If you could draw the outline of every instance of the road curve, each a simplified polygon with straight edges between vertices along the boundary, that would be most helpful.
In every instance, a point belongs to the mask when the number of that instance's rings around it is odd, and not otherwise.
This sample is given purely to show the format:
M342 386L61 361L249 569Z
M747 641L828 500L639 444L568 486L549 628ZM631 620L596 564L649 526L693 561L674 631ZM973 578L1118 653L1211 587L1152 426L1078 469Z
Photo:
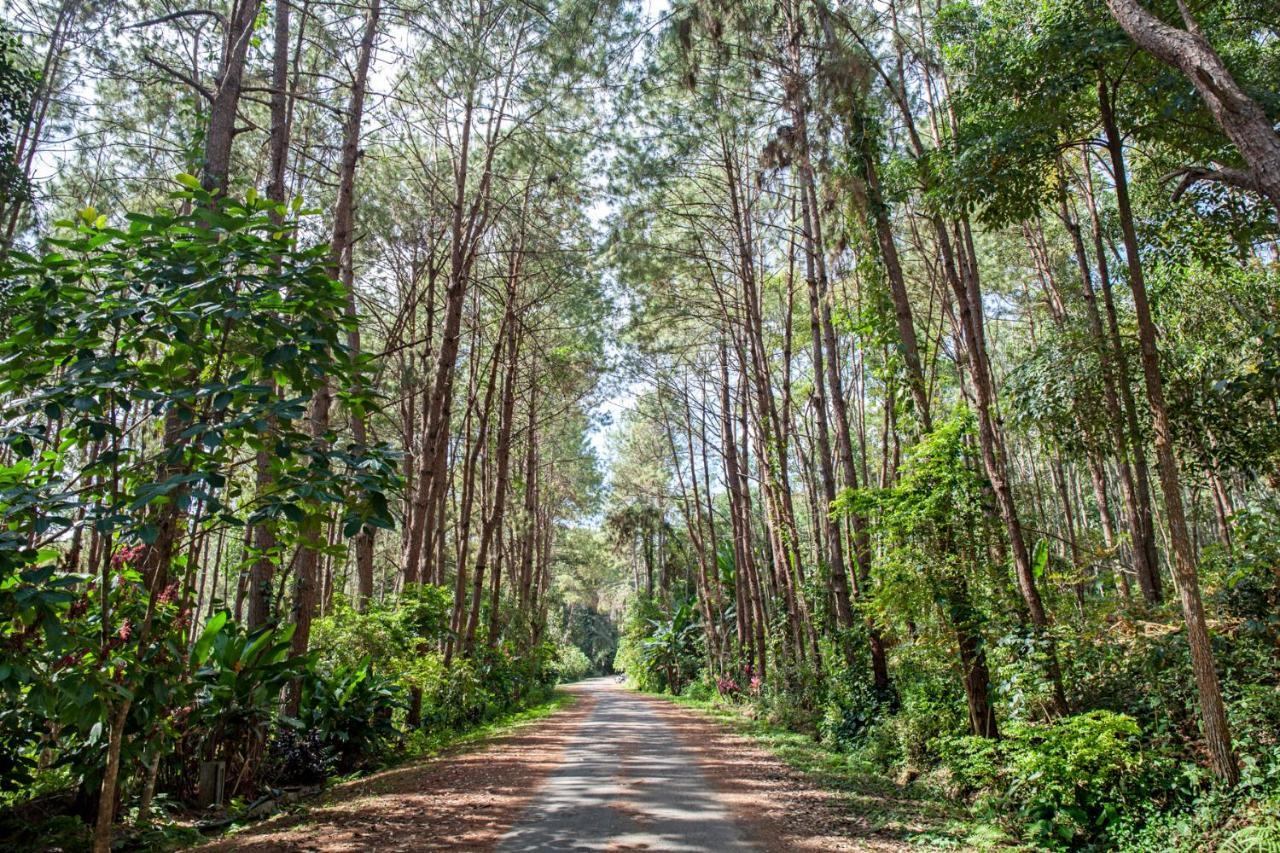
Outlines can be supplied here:
M666 716L656 713L651 701L621 688L610 679L594 679L575 687L595 700L590 711L572 737L559 766L544 781L510 831L500 841L497 848L502 853L563 850L597 850L726 851L753 851L765 849L750 842L748 832L738 823Z

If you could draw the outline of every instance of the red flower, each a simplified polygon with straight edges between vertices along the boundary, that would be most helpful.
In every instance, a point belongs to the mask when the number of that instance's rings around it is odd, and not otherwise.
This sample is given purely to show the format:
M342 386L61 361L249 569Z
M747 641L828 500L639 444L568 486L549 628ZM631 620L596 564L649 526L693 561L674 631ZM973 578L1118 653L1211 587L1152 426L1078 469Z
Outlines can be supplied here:
M117 634L118 638L122 641L128 641L132 635L133 631L132 621L126 618L121 625Z
M176 580L168 585L162 592L157 601L162 604L167 604L173 602L177 597L179 586Z
M142 557L145 551L145 545L139 544L134 546L121 549L114 554L112 558L112 563L113 567L118 569L127 564L136 564Z

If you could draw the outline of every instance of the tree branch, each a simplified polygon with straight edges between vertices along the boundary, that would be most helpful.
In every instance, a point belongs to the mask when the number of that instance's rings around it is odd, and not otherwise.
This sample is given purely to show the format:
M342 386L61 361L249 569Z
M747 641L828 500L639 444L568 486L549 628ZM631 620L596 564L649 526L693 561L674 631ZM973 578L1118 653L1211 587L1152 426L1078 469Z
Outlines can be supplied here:
M172 77L190 86L211 103L214 98L213 92L206 87L193 77L173 68L165 63L148 55L144 55L144 61Z
M1186 166L1169 173L1160 179L1163 184L1176 178L1180 179L1171 196L1171 200L1176 202L1194 185L1201 182L1211 182L1223 184L1265 196L1265 192L1256 176L1243 170L1225 167L1212 168L1197 166Z
M128 25L122 28L126 30L146 27L194 16L214 17L225 29L227 22L225 16L215 10L195 9L174 12L169 14Z

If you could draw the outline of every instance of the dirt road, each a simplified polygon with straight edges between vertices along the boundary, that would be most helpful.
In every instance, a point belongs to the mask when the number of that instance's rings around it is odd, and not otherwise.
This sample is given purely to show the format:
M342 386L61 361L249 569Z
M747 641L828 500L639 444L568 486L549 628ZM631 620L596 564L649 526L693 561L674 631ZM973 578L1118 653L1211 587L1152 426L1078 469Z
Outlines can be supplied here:
M749 834L740 826L691 751L686 748L667 715L657 713L653 703L599 680L586 683L581 689L594 698L592 709L570 742L560 767L550 775L511 831L500 841L499 851L590 850L744 851L762 849L748 842Z
M555 850L600 851L648 850L676 851L904 850L904 828L874 824L865 816L880 807L852 808L850 797L818 789L756 745L692 711L626 690L608 678L572 685L575 703L557 714L478 749L388 771L338 786L304 814L281 816L201 848L220 851L351 851L484 850L512 853Z

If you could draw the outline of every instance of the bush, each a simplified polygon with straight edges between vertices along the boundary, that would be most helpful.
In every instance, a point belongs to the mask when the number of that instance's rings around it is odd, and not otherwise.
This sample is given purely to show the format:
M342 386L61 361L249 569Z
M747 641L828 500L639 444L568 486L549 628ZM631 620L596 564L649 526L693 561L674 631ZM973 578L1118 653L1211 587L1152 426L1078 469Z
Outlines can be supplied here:
M844 741L863 759L882 772L900 770L910 775L922 773L936 764L940 739L959 736L968 731L964 696L951 674L945 650L922 645L905 645L894 650L892 665L896 675L894 682L898 711L891 716L880 717L867 727L861 737Z
M367 657L354 666L342 666L330 673L318 673L305 680L299 717L306 731L318 734L322 743L335 756L337 768L342 772L348 772L379 754L384 747L396 738L398 733L392 721L394 711L403 707L400 689L388 678L375 674L370 661Z
M269 745L263 769L263 775L277 785L308 785L320 783L337 771L336 757L318 730L300 731L288 725L278 728Z
M569 683L583 679L590 675L593 669L592 662L584 652L576 646L568 644L564 644L557 649L556 664L556 670L559 683Z
M651 673L644 662L644 642L650 635L652 621L663 615L656 601L637 596L630 603L612 667L617 672L625 673L632 683L641 690L658 691L662 686L656 673Z
M996 741L968 736L938 739L938 749L954 783L963 791L976 792L1012 813L1026 835L1038 845L1047 848L1067 847L1104 838L1118 823L1122 813L1145 799L1149 765L1140 748L1138 724L1130 717L1106 711L1091 711L1045 724L1009 723L1003 740Z
M425 728L460 729L479 724L542 695L555 683L557 675L554 665L555 649L546 642L524 652L512 647L480 648L472 659L454 659L450 667L445 668L440 654L428 651L421 656L411 676L415 684L421 691L421 725Z
M701 702L709 702L718 695L726 695L719 692L716 686L704 678L689 682L685 687L681 695L694 701ZM727 677L721 676L720 683Z
M935 744L942 765L948 773L948 786L951 794L961 796L983 793L993 793L999 790L999 781L1003 770L1001 743L995 740L971 735L939 737Z
M850 667L833 674L829 681L823 717L819 725L819 733L826 746L843 751L851 751L864 746L870 728L896 707L897 697L893 690L880 691L874 687L870 673L861 668Z
M219 614L207 625L191 656L201 665L194 676L195 700L175 714L172 723L186 734L179 740L166 769L173 789L187 797L194 796L199 763L205 760L226 760L230 796L251 794L259 777L259 765L277 717L280 693L293 680L306 676L313 661L312 657L290 657L293 626L269 627L248 631L223 614Z
M687 683L695 678L703 659L699 647L702 637L694 602L688 599L665 613L655 601L636 599L632 604L615 661L615 669L626 673L640 689L679 694Z

